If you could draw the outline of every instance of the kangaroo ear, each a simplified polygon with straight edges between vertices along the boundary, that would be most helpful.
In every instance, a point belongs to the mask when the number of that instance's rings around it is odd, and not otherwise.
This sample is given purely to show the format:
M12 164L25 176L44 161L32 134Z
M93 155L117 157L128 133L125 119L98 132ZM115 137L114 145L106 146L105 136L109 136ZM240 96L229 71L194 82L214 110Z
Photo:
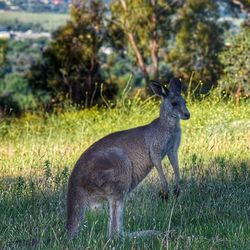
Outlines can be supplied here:
M170 80L170 84L169 91L175 94L181 94L181 86L182 84L180 79L174 77Z
M168 96L168 91L169 93L168 89L159 82L152 80L151 80L149 85L154 94L160 97L164 97L163 98L167 96Z

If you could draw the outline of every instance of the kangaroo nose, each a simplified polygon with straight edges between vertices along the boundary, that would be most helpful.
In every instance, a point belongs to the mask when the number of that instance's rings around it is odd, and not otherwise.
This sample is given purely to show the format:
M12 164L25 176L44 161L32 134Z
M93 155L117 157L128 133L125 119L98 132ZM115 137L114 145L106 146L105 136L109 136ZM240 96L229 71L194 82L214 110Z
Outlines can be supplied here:
M184 115L185 119L189 119L190 117L190 113L185 113Z

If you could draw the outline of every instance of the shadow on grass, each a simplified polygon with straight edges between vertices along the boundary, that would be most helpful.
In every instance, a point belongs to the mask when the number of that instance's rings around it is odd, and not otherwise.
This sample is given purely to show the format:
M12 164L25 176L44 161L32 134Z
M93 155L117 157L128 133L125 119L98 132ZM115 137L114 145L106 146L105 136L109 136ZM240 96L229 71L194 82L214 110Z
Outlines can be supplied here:
M176 201L172 194L166 204L158 196L159 185L153 173L133 192L129 196L126 203L125 220L125 230L129 232L153 229L162 231L167 237L162 236L153 238L127 239L114 241L108 241L107 232L108 210L106 205L103 210L97 212L91 211L87 213L86 219L80 230L78 237L72 241L67 238L64 229L67 171L62 171L54 174L47 169L42 176L27 178L20 177L14 178L5 178L0 180L0 187L3 191L1 197L0 218L1 222L1 248L33 249L37 248L58 249L74 249L78 248L101 249L108 249L113 246L122 249L140 248L157 249L169 247L173 249L200 248L206 249L210 248L245 249L250 246L250 164L245 161L234 162L219 158L211 159L205 166L202 160L193 156L189 164L182 171L182 194Z

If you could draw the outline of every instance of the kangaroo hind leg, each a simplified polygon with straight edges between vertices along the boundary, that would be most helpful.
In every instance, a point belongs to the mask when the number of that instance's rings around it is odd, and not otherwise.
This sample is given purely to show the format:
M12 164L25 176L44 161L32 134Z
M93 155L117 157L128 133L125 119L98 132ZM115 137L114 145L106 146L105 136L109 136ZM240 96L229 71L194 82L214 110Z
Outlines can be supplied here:
M110 200L109 198L109 213L110 211L109 220L109 238L113 238L119 236L123 234L123 215L124 203L123 199L115 199L111 198Z

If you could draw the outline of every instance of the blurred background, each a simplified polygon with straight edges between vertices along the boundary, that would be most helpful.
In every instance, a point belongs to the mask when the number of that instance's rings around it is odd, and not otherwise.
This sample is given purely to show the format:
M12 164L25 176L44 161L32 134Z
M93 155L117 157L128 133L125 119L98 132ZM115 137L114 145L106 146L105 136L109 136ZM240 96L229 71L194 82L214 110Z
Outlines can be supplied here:
M166 84L173 75L180 77L184 83L184 92L190 98L197 101L208 96L215 95L222 99L232 99L237 106L241 100L250 97L250 0L222 0L218 1L204 0L125 0L109 1L59 0L0 0L0 117L13 116L18 116L26 112L44 112L59 111L73 105L80 109L96 105L100 106L104 104L112 107L123 92L124 88L129 85L129 98L139 95L143 98L150 96L147 86L150 79L160 80Z

